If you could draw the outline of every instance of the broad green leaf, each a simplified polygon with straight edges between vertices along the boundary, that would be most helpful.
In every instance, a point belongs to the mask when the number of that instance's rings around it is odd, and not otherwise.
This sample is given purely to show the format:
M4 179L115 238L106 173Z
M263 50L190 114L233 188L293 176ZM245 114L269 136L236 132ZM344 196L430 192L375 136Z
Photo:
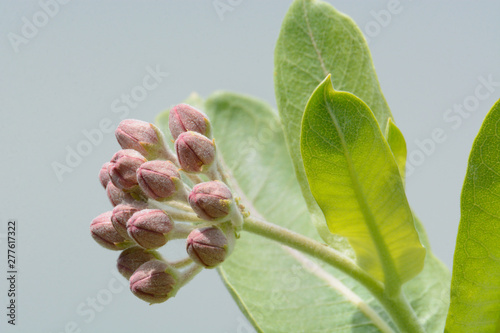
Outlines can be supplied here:
M406 165L407 151L406 142L402 133L392 120L392 118L388 118L388 123L386 127L385 137L393 154L397 164L399 171L404 183L405 177L405 171Z
M334 91L329 75L313 93L306 107L302 124L301 149L305 169L311 191L323 212L331 232L346 237L355 251L359 265L386 284L387 288L395 288L420 273L424 267L425 250L420 242L411 210L407 202L401 177L393 156L369 107L362 101L351 93Z
M461 217L456 244L451 289L451 302L446 325L446 332L488 333L500 332L500 135L499 131L500 115L500 99L493 107L485 119L473 145L461 196Z
M222 278L243 312L259 332L392 332L397 330L380 305L366 289L343 273L277 243L243 231L232 254L219 269ZM267 104L245 96L229 93L217 93L207 99L205 110L211 119L218 153L224 161L225 167L230 170L233 190L241 196L241 201L253 216L262 216L269 221L318 240L319 236L310 222L309 214L293 171L292 163L287 151L277 115Z
M350 18L334 9L331 5L321 1L307 0L295 0L285 16L275 50L275 90L277 103L287 145L294 164L296 175L316 227L325 241L333 247L351 256L348 243L329 232L321 212L309 190L300 153L300 124L307 101L314 90L330 72L335 89L350 92L362 99L371 108L383 131L391 114L388 106L381 92L368 47L361 31Z
M297 255L285 247L243 231L233 253L219 270L224 282L244 313L259 332L328 332L336 330L343 332L389 332L396 329L381 306L364 288L344 274L321 264ZM254 99L230 93L217 93L208 100L208 111L199 97L194 100L190 98L185 102L208 112L212 118L219 153L233 169L232 178L238 186L238 192L245 193L243 201L248 208L274 222L313 238L319 239L309 223L307 211L293 172L292 163L286 151L285 143L275 114L269 106ZM428 332L438 332L443 330L448 298L446 293L449 289L447 272L440 262L428 253L424 270L417 277L402 286L421 323ZM157 116L157 123L169 141L168 111ZM325 271L329 277L328 281L321 275ZM425 245L424 231L419 229ZM256 200L255 204L249 204L249 199ZM348 292L342 286L353 291Z

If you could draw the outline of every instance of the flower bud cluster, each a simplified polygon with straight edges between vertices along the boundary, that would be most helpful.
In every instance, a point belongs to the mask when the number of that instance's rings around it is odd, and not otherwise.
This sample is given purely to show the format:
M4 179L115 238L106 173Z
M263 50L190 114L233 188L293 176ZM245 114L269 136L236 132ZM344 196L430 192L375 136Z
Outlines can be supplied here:
M203 268L214 268L223 262L231 253L235 242L235 236L242 226L242 214L217 162L216 147L208 117L202 112L187 104L179 104L171 109L169 116L169 128L174 141L175 153L165 144L162 132L153 125L142 121L129 119L122 121L114 133L122 149L115 153L109 162L103 165L99 173L99 181L105 189L113 209L96 217L90 225L91 235L98 244L110 250L121 250L117 265L118 271L129 280L132 293L142 300L151 303L163 302L176 294L178 290ZM186 239L186 257L177 261L168 261L155 251L175 239Z

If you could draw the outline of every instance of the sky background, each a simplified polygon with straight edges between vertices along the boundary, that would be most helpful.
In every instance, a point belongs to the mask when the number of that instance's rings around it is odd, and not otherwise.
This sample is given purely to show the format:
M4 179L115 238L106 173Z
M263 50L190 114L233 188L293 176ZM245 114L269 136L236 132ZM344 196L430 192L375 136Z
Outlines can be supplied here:
M249 94L275 105L273 82L273 51L282 21L290 1L221 0L233 9L219 15L212 1L74 1L46 7L53 15L43 22L42 7L55 1L5 1L0 2L0 146L1 161L0 258L6 257L6 226L9 219L18 219L18 326L6 325L4 309L0 315L0 332L70 332L74 326L82 332L154 331L177 332L252 332L215 271L205 271L180 291L176 298L158 306L148 306L133 296L115 271L117 253L100 248L89 236L89 224L94 217L111 208L97 177L100 168L119 148L111 132L105 133L69 171L58 178L52 167L54 162L64 163L69 149L76 149L85 139L85 133L97 129L109 118L115 126L120 118L111 108L140 84L149 71L159 71L158 85L133 108L128 108L128 116L152 122L156 114L180 102L194 90L204 97L219 89ZM410 203L426 227L435 254L451 268L459 217L459 198L471 145L485 115L500 95L500 19L500 3L495 1L399 1L399 11L384 21L377 21L378 14L392 1L331 1L332 5L354 19L368 38L380 84L398 125L405 136L415 169L407 179L407 192ZM441 131L446 138L425 153L421 147L431 139L433 131ZM7 282L0 278L0 308L5 309ZM87 303L98 296L110 296L94 311ZM23 36L23 28L28 37L21 44L10 43L14 35ZM38 19L41 27L30 31L26 26ZM464 104L464 112L459 116L452 109ZM6 271L6 260L2 259L1 270ZM485 87L484 80L495 83ZM473 99L479 90L481 98Z

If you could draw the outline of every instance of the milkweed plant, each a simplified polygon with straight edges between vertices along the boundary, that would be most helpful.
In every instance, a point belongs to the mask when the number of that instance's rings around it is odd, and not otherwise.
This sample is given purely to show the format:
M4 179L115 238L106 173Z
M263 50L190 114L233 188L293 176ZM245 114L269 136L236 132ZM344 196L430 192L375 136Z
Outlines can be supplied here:
M473 145L461 197L461 213L452 274L433 254L423 226L409 204L405 192L406 144L381 91L365 38L352 20L322 1L295 0L284 19L275 50L275 90L278 112L262 101L235 93L217 92L205 99L194 94L157 117L155 125L139 120L128 119L121 122L114 133L121 148L100 170L99 179L114 209L97 216L90 225L91 235L104 248L120 251L116 268L130 283L130 292L147 303L172 302L182 287L204 269L216 269L249 322L260 332L465 332L500 333L500 102L496 103L486 117ZM174 260L155 251L174 239L185 239L185 258Z

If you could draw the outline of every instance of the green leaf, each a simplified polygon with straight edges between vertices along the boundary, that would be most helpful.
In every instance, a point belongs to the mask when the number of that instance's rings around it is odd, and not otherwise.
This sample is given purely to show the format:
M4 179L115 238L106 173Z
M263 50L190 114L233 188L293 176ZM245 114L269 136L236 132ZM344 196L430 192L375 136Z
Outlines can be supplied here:
M222 278L243 312L259 332L329 332L337 330L344 332L394 332L396 328L376 299L360 284L335 269L280 244L243 231L232 254L219 269ZM241 196L241 203L255 216L262 216L269 221L318 240L319 236L310 222L308 211L293 171L292 163L287 150L277 115L267 104L242 95L220 92L207 98L205 110L211 119L218 153L229 171L233 190Z
M393 154L397 164L401 177L404 183L405 175L406 161L407 155L407 151L406 142L402 133L392 120L392 118L388 118L388 123L386 127L385 137Z
M437 258L433 255L427 235L422 224L418 218L414 215L416 228L419 234L420 239L426 250L426 257L423 271L414 278L403 285L403 290L405 294L421 323L427 332L443 332L449 305L449 292L451 275L448 268Z
M363 287L341 272L313 261L308 261L285 247L257 236L243 232L233 253L219 270L224 282L244 313L259 332L332 331L334 327L344 332L390 332L386 325L395 330L394 325L377 301ZM246 205L273 222L315 239L319 238L309 223L307 211L293 172L292 162L287 153L276 114L268 105L254 99L232 93L218 93L209 98L207 111L199 97L194 100L190 97L186 102L208 112L213 121L219 153L233 169L232 178L239 186L238 191L247 193L243 201ZM424 271L402 287L424 328L430 332L442 331L449 298L446 293L449 289L447 271L440 262L428 253ZM170 141L168 126L168 110L157 117L157 123ZM247 204L252 197L256 204ZM326 272L329 280L320 274Z
M500 134L498 128L500 121L500 99L493 107L485 119L473 145L469 159L467 171L461 197L461 217L455 251L451 290L451 302L446 325L446 332L488 333L500 332Z
M333 247L353 257L352 251L346 241L332 235L328 230L321 212L309 190L300 153L300 124L307 100L318 85L330 72L335 89L350 92L362 99L371 108L383 131L391 114L388 106L381 92L368 47L361 31L350 18L336 10L330 5L321 1L305 0L294 1L284 19L275 50L275 90L278 107L287 145L294 164L296 175L318 231L324 240Z
M403 285L403 290L405 295L417 316L427 332L443 332L445 324L449 303L450 272L444 264L431 253L430 248L426 246L427 252L423 271L418 275Z
M358 98L350 93L334 91L329 75L313 93L306 107L302 124L301 149L305 169L312 194L323 211L330 231L346 237L355 251L359 265L385 284L387 288L396 289L422 271L424 264L425 250L420 242L411 210L407 201L397 164L368 106Z

